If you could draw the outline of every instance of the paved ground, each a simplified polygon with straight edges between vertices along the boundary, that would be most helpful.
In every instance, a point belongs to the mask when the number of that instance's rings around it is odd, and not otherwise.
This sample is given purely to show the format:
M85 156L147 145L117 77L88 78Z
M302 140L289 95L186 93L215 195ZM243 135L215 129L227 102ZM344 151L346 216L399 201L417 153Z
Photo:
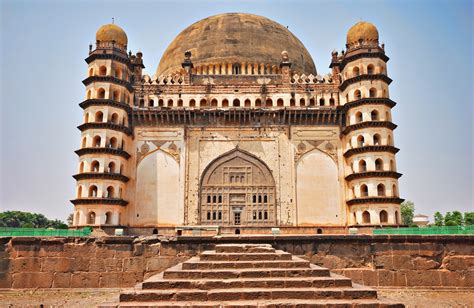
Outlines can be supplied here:
M75 307L82 308L93 307L100 303L117 301L121 289L54 289L18 290L0 289L0 307L41 307L41 303L45 307ZM428 307L432 308L455 307L474 307L474 289L462 289L440 288L432 289L422 288L396 289L378 288L379 298L405 303L407 308L416 307Z

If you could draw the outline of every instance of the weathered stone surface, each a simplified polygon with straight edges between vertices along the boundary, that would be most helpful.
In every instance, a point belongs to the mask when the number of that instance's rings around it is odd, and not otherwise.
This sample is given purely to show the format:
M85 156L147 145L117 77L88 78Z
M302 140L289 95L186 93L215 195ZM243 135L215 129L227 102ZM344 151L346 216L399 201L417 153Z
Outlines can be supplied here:
M431 259L421 257L417 257L413 259L413 265L414 269L419 270L424 270L435 269L440 267L440 264L437 262Z
M38 273L41 269L41 258L37 257L19 257L11 260L10 267L11 265L11 272L15 273L20 272L33 272L38 271Z
M71 287L71 278L72 274L70 273L64 273L56 272L58 273L54 273L52 287L55 288L67 288Z
M13 280L12 287L15 288L48 288L52 287L53 273L39 272L24 272L20 273L14 273L12 276Z
M449 270L453 271L466 270L473 269L474 267L474 256L448 256L443 259L442 267Z
M48 257L44 258L43 257L43 262L41 270L44 272L70 272L72 267L73 259L69 258Z
M71 287L76 288L82 288L86 287L91 288L99 287L100 285L100 273L90 272L87 272L83 273L73 273L71 279Z

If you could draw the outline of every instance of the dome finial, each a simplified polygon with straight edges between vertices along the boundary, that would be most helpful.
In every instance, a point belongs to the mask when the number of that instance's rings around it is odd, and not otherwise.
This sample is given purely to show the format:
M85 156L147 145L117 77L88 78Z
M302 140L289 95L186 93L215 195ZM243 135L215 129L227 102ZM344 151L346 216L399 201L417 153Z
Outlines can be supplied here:
M112 24L114 24L114 17L112 17Z

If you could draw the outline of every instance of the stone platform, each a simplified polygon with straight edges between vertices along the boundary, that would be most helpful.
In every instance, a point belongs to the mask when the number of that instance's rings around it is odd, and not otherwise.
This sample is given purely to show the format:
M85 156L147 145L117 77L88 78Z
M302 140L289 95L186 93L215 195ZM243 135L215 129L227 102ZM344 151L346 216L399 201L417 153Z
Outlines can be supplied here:
M205 251L201 254L149 278L132 290L122 292L118 303L104 304L99 307L291 307L404 307L404 304L390 303L380 301L375 290L352 282L349 278L330 273L328 269L317 266L281 250L276 250L269 244L220 244L211 251Z

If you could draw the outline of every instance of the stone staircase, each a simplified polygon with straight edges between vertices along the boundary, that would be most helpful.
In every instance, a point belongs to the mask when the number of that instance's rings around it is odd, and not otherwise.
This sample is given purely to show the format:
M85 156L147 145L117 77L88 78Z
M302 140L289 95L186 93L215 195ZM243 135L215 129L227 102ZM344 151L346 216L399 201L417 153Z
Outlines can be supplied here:
M378 300L376 290L355 284L348 278L330 273L328 269L311 264L307 261L282 251L273 249L271 245L233 244L216 245L215 251L207 251L150 278L137 286L134 290L121 292L119 303L105 304L99 307L362 307L405 307L401 304L388 303Z

